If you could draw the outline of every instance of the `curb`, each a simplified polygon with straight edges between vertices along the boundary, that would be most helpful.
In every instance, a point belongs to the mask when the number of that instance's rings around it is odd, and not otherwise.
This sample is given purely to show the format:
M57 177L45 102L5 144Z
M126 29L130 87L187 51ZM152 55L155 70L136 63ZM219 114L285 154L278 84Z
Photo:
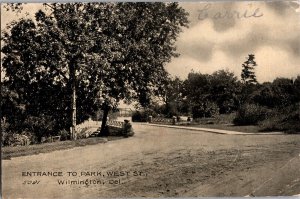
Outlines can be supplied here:
M158 124L148 123L138 123L144 125L153 126L169 128L181 129L188 130L197 131L201 131L211 133L227 135L284 135L284 133L283 132L279 132L261 133L249 133L234 131L223 130L217 129L204 128L192 127L183 126L169 125Z

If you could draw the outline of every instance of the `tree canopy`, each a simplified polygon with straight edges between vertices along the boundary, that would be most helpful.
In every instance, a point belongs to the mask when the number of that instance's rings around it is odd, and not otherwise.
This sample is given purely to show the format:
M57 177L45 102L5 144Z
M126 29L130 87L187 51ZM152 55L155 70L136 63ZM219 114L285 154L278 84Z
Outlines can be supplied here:
M184 81L183 86L183 94L190 105L193 113L196 117L210 116L217 113L229 113L236 110L237 103L239 90L240 90L238 81L236 76L232 72L224 70L219 70L210 75L206 74L197 73L193 72L189 73L188 78Z
M59 123L65 123L58 128L68 128L71 122L70 112L72 111L71 98L72 92L76 87L76 96L77 118L78 122L85 119L96 110L100 108L107 110L117 105L119 101L124 99L128 101L136 99L145 104L150 95L154 94L158 95L162 93L165 79L167 75L163 65L170 61L172 57L177 56L175 44L176 39L182 27L187 27L188 22L187 18L188 14L176 3L160 3L73 3L63 4L59 3L45 4L48 10L44 11L40 10L35 15L35 19L21 19L13 23L3 35L4 46L1 50L4 54L3 65L7 77L5 84L20 95L20 103L25 105L27 114L38 115L43 114L48 115Z

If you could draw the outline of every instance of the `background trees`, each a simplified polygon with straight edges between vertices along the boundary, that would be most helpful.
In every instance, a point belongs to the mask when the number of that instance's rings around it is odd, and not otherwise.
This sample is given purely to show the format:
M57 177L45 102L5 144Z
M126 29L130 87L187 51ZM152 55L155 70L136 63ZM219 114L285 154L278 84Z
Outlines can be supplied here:
M183 89L184 89L183 85L183 81L181 80L177 77L173 78L171 78L166 86L166 91L164 99L164 103L165 103L162 107L162 113L166 115L167 117L178 116L181 114L188 114L189 112L189 106L186 100L183 96Z
M188 77L184 82L183 90L184 90L183 94L186 98L191 107L193 113L193 117L210 117L216 114L223 113L229 113L237 109L238 99L237 100L238 93L240 89L237 77L231 72L224 70L219 70L210 75L192 72L188 76Z
M249 54L247 59L242 65L243 69L242 70L241 77L242 83L247 84L253 84L257 83L256 76L254 70L257 65L255 61L255 55L253 54Z
M211 96L210 100L215 101L215 102L218 106L220 110L220 114L223 114L230 113L237 110L238 106L239 99L239 95L241 91L241 85L238 79L234 74L234 73L227 70L220 70L215 72L210 76L211 90Z

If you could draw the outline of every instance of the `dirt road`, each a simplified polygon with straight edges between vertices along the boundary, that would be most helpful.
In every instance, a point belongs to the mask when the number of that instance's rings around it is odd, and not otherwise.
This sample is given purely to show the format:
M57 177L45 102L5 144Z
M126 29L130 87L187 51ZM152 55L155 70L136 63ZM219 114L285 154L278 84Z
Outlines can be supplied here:
M300 193L300 135L224 135L186 130L172 129L134 124L136 135L131 138L123 139L95 145L36 155L15 158L3 161L3 198L88 198L111 197L162 197L229 196L241 196L252 195L256 196L279 195L295 195Z

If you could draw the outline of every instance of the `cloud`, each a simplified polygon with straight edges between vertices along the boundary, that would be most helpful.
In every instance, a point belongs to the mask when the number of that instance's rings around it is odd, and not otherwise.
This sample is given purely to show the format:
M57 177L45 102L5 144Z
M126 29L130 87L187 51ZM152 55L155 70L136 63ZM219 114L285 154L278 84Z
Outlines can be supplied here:
M292 39L288 40L287 44L287 48L290 48L291 52L295 55L293 56L299 56L300 54L300 33L299 36Z
M212 67L217 70L225 66L236 73L239 77L240 71L240 65L245 61L245 57L251 53L256 54L258 64L262 67L258 68L259 75L258 81L270 81L277 76L283 76L290 77L294 74L300 74L299 70L300 56L300 12L299 3L290 1L288 2L243 2L229 3L219 2L211 3L209 8L205 7L206 3L181 3L184 8L190 13L190 18L191 24L189 29L185 29L178 39L177 48L182 57L177 58L167 65L168 71L173 66L179 70L169 72L185 77L186 67L183 74L178 64L190 63L195 65L187 67L202 71L211 72ZM254 13L258 8L262 17L238 18L226 18L219 19L213 17L217 13L226 13L226 11L237 11L240 13ZM205 8L210 11L205 19L199 20L199 11ZM267 66L274 66L277 70L267 72ZM193 60L191 63L189 59Z
M299 58L293 59L288 52L278 47L274 47L266 46L259 49L256 54L256 58L258 66L257 65L256 73L257 77L260 82L269 81L273 80L277 77L295 77L300 74L300 70L299 63L300 59Z
M186 45L182 46L180 50L183 52L184 52L185 56L188 56L194 59L203 61L205 62L211 60L211 59L213 52L214 43L212 41L202 40L197 42L191 43L188 45ZM198 44L201 43L201 45Z
M243 39L237 38L239 39L232 38L231 42L227 40L221 43L220 44L220 48L227 54L233 57L239 56L243 54L252 53L253 53L260 47L269 43L268 36L268 30L266 27L254 26L253 26L251 31L245 35Z
M269 1L271 2L266 2L266 5L270 8L275 12L280 15L285 15L292 12L297 9L299 8L299 3L291 1Z
M225 2L221 4L215 4L204 2L200 2L196 3L182 3L182 5L185 9L190 11L190 15L191 27L200 23L206 20L210 20L213 22L213 26L216 31L224 31L234 27L236 19L234 17L230 18L222 18L222 16L226 15L226 11L228 11L233 10L235 6L235 2Z
M226 69L233 72L238 76L240 76L241 68L241 64L235 64L237 63L241 63L245 61L244 57L237 58L234 60L229 58L224 52L217 50L212 56L212 61L208 62L199 62L198 60L191 57L187 55L184 55L174 59L172 63L167 65L166 68L169 72L171 75L181 77L182 79L186 78L191 71L191 70L205 74L211 74L217 70Z

